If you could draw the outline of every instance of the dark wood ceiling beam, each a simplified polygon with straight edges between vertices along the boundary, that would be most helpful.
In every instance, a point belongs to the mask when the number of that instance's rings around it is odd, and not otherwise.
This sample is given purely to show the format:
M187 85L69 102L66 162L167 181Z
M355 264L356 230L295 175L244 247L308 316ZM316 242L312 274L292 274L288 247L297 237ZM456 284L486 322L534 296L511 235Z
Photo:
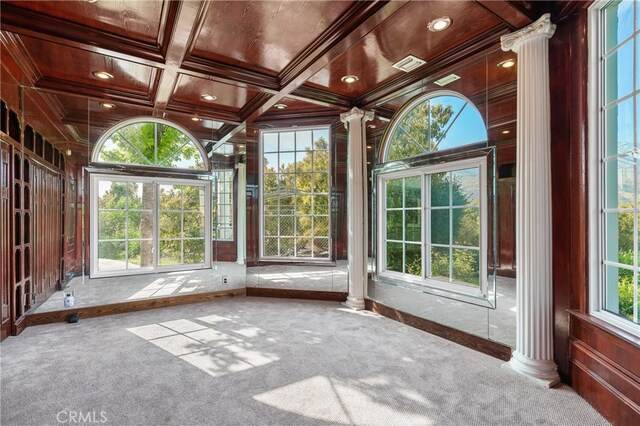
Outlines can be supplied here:
M327 107L336 107L346 109L348 109L355 105L355 99L344 96L306 85L301 85L286 97L295 98Z
M263 115L253 122L252 124L260 124L268 122L270 123L282 121L294 123L302 121L309 124L316 123L326 123L334 120L338 118L341 111L333 109L323 108L318 109L300 110L291 111L286 113L281 111L268 113Z
M191 76L208 79L219 82L257 90L268 93L277 93L279 89L279 83L277 77L272 76L230 65L221 63L207 59L198 57L190 56L183 61L181 73Z
M0 29L11 32L24 35L67 46L81 49L141 64L164 68L164 59L160 46L135 40L105 31L91 28L66 20L46 15L16 6L12 4L2 3L2 19L0 23Z
M237 125L243 121L240 115L237 113L225 110L213 108L198 109L198 118L205 119L212 119L218 121L222 121L226 123ZM193 115L193 105L181 102L172 101L165 111L170 112L174 112Z
M174 92L178 80L180 68L190 48L194 41L194 37L200 30L204 22L205 17L211 3L207 1L180 1L172 22L167 24L171 25L171 29L167 28L165 32L165 65L157 87L154 93L154 107L158 110L164 110L169 102Z
M533 22L533 20L518 7L513 3L506 0L476 0L476 2L507 24L512 30L519 29Z
M482 58L491 48L496 46L501 36L508 33L509 29L506 24L502 24L471 39L457 47L443 54L421 67L379 86L361 97L356 102L360 107L368 109L387 102L426 85L446 73L459 67L462 61L471 61Z

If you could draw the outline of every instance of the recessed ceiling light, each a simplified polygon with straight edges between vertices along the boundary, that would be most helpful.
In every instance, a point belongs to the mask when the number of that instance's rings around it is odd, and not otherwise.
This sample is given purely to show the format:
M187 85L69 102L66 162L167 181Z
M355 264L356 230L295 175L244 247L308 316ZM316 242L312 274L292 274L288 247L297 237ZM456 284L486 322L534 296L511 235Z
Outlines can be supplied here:
M373 129L375 129L377 126L374 124L370 124L369 123L368 128Z
M446 29L451 26L452 21L450 17L444 16L444 17L433 19L428 25L428 29L433 32L437 32L442 31Z
M197 122L202 120L198 117L192 117L191 120Z
M370 145L367 145L367 149L372 149L374 148Z
M88 3L95 3L99 0L87 0Z
M217 97L213 95L204 93L206 94L204 94L201 95L202 99L206 100L207 101L213 101L217 99Z
M358 77L355 75L346 75L348 76L343 76L341 79L341 81L345 83L350 84L354 83L358 81Z
M506 130L502 131L502 134L508 134L511 132L509 130Z
M96 71L92 72L92 74L94 77L105 80L110 80L114 78L115 77L111 74L104 71Z
M111 103L100 102L100 105L105 108L110 109L112 109L116 107L115 104Z
M287 105L282 103L279 103L274 105L274 108L279 109L283 109L287 108Z
M515 64L515 60L513 59L508 59L498 63L498 67L505 68L510 68L514 66Z

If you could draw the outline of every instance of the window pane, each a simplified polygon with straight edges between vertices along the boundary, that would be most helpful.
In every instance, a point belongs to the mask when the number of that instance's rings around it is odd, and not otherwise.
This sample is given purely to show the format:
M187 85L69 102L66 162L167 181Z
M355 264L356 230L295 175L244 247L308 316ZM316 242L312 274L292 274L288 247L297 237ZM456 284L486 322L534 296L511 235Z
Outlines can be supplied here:
M312 149L312 131L301 131L296 133L296 151L306 151Z
M267 256L277 256L278 254L278 238L265 238L264 241L264 255Z
M302 236L312 236L312 220L313 220L311 216L298 216L296 219L296 230L295 235ZM315 218L318 219L320 218Z
M312 193L312 188L314 176L310 173L297 173L296 176L296 188L298 193Z
M633 222L634 212L619 213L615 212L613 213L606 213L604 222L605 230L605 260L607 261L631 265L633 265L633 247L634 224Z
M403 205L403 188L402 190L403 180L401 179L393 179L386 181L386 206L389 208L401 208Z
M329 216L315 216L313 219L313 236L327 236L329 233Z
M295 216L280 216L280 221L279 236L294 236L295 234L294 230Z
M479 191L480 173L479 168L471 168L469 169L459 170L451 172L452 182L452 206L458 206L470 205L479 206Z
M450 257L450 252L449 248L437 247L431 247L431 278L447 281L449 281Z
M135 240L128 242L128 269L149 268L153 267L153 240Z
M300 195L296 197L296 214L308 215L312 213L312 201L313 199L311 195Z
M605 97L607 104L628 94L633 90L633 73L629 71L633 69L633 42L629 42L605 59Z
M603 308L609 312L629 320L633 320L633 297L634 286L633 271L627 269L609 265L605 265L605 285L603 291Z
M159 233L161 239L170 238L181 238L181 230L182 213L178 212L160 212L159 219Z
M296 256L301 257L310 257L313 255L312 244L312 238L296 238Z
M276 133L266 133L264 134L263 135L263 150L265 153L268 152L277 152L278 150L278 134ZM271 164L275 164L277 163L273 163Z
M387 250L386 269L390 271L403 272L403 243L388 242L386 246Z
M328 195L317 195L313 197L313 211L315 215L325 215L329 213L328 209L329 203L329 199Z
M462 209L453 209L453 230L453 245L463 246L478 247L479 243L480 225L479 208L462 208Z
M630 98L621 103L614 105L606 111L606 156L611 156L628 152L633 149L634 143L633 120L633 99Z
M278 176L277 174L273 174L269 173L271 174L265 174L264 177L263 181L264 189L265 193L273 193L277 191L278 189Z
M295 252L294 251L294 246L295 238L291 238L287 237L285 238L280 238L280 243L279 256L289 257L294 256Z
M416 176L412 177L405 178L405 207L420 207L421 203L421 176Z
M405 223L404 227L405 231L405 241L421 241L421 210L405 210Z
M314 151L313 156L313 169L315 172L324 171L329 169L329 156L327 151Z
M280 135L280 143L279 150L280 152L289 151L295 151L295 132L281 132Z
M205 250L204 239L196 239L194 240L186 240L183 242L184 250L184 264L196 264L205 262Z
M431 243L436 244L441 244L450 245L450 224L449 217L451 212L447 209L438 209L436 210L431 210L431 224L430 229L431 239Z
M295 172L295 153L291 152L282 153L282 151L279 155L279 171L282 172L292 173Z
M179 188L172 185L159 185L160 197L160 210L182 210L182 201L181 192Z
M205 217L203 213L197 213L185 212L183 219L184 220L183 229L184 229L183 234L185 238L189 238L200 237L204 238L205 230Z
M183 200L183 209L185 210L204 211L204 188L197 186L181 186L180 188L182 192Z
M313 177L314 179L314 193L325 193L329 192L329 173L314 173Z
M313 132L314 144L314 150L328 150L329 135L329 131L326 129L322 129L320 130L314 130Z
M459 249L453 249L453 275L452 277L454 281L463 282L471 285L478 286L479 284L479 250Z
M264 157L264 161L263 165L265 174L266 173L276 173L279 169L279 164L278 155L279 154L276 153L272 154L265 154Z
M265 217L264 221L265 231L265 235L270 236L277 236L278 234L278 225L279 221L278 217Z
M634 23L633 1L615 1L606 7L605 12L605 50L608 51L626 39L633 33Z
M313 256L320 258L329 258L329 242L328 238L313 238Z
M436 173L430 175L430 190L431 194L430 201L432 207L444 206L448 206L450 203L450 177L449 173Z
M417 244L405 244L405 255L406 273L417 276L422 276L422 264L421 245Z
M125 209L127 200L127 190L126 183L122 182L104 181L100 180L98 184L98 209Z
M126 223L126 215L124 211L99 211L98 218L98 240L115 239L125 239L126 237L125 229Z
M159 264L162 266L182 264L181 255L181 240L175 240L165 241L161 240L159 243L160 253L159 260Z
M392 240L403 240L403 211L399 210L397 211L387 211L387 218L386 222L387 234L387 239Z
M635 193L634 184L635 186L635 170L634 166L635 160L631 157L615 158L605 161L605 192L606 196L604 208L633 208Z
M116 242L98 242L98 270L103 271L124 270L126 267L125 257L126 253L124 241L120 241Z

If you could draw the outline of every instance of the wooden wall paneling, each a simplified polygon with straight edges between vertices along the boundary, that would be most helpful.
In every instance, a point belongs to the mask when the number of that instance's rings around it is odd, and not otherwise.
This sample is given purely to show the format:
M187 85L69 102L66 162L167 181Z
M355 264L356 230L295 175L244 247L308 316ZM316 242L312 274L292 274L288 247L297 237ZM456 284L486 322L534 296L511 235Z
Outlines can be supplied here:
M12 283L12 263L13 265L12 252L13 244L11 240L13 236L11 228L12 211L11 196L11 167L12 150L10 145L4 141L0 140L0 304L1 311L0 316L0 341L7 337L11 331L11 293L13 288ZM2 131L6 130L3 125Z

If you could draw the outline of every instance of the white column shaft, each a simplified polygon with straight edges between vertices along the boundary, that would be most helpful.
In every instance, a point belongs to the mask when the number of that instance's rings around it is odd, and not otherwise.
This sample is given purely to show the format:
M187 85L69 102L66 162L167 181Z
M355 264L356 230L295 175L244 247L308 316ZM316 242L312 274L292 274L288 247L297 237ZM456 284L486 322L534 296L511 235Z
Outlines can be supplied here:
M510 367L549 386L556 384L559 380L553 356L552 263L552 242L550 144L550 111L548 41L555 31L555 26L551 24L548 13L528 27L502 38L502 50L512 50L518 53L517 110L517 126L516 235L517 329L516 348L509 363Z
M237 187L237 195L236 230L237 262L240 265L245 264L246 252L246 164L240 163L235 166L238 172Z
M348 130L347 189L347 216L348 238L348 263L349 267L348 286L348 297L345 305L354 309L364 309L364 291L367 277L366 260L367 253L366 226L366 152L365 122L374 118L372 113L353 108L349 112L342 114L341 118Z

